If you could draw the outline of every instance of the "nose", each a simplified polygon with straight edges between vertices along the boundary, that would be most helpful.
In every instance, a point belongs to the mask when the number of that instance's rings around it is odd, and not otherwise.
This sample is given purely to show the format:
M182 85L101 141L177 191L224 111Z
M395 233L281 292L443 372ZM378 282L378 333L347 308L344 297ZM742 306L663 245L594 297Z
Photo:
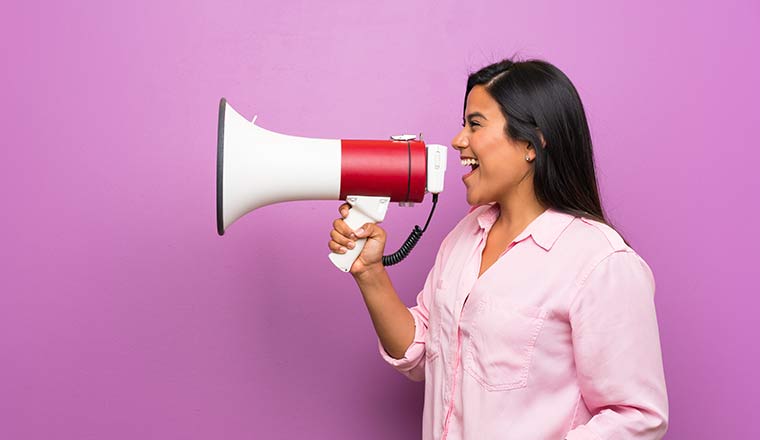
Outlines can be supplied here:
M469 144L469 140L465 133L465 129L464 126L456 136L451 140L451 145L454 149L459 150L466 149Z

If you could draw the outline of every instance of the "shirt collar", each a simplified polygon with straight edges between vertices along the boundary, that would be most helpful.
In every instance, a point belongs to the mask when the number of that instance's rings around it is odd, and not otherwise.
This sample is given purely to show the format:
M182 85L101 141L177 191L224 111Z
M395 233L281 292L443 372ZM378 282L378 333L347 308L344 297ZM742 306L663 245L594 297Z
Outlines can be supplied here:
M531 236L533 241L545 250L549 251L562 233L567 228L574 218L574 216L549 208L532 221L514 240L515 244ZM476 217L480 228L489 231L497 219L500 212L498 204L493 203Z

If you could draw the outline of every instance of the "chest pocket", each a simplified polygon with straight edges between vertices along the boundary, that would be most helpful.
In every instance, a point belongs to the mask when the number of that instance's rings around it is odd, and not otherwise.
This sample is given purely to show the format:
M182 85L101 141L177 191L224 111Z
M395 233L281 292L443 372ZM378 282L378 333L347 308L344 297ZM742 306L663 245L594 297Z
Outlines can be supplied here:
M499 298L484 298L478 305L469 337L464 340L463 369L489 391L501 391L522 388L527 386L536 341L543 327L548 312L540 308L515 306Z

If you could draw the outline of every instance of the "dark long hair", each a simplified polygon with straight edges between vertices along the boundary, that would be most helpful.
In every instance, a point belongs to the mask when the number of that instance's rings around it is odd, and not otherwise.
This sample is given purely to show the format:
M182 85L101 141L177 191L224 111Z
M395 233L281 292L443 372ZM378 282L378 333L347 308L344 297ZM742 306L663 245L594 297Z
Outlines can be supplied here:
M465 109L467 96L474 86L481 85L497 101L507 122L506 135L513 140L526 141L534 147L536 153L533 181L537 199L547 207L572 215L591 219L613 227L606 217L601 204L595 170L591 137L583 105L576 89L564 73L550 63L540 60L515 61L507 59L483 68L469 76L465 98ZM542 148L541 134L546 146Z

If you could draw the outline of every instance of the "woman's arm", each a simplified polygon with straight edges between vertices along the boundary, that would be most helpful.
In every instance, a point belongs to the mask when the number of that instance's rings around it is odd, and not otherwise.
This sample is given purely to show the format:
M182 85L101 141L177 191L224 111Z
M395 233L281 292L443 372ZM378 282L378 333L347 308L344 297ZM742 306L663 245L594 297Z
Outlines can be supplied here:
M401 359L413 341L415 333L415 323L412 315L400 299L384 267L380 266L371 268L354 276L361 291L376 332L381 343L387 353L394 359Z
M581 285L570 308L570 317L575 363L583 401L594 416L584 425L575 427L567 436L568 440L596 440L610 438L643 439L662 439L667 428L668 405L654 298L654 279L647 264L631 250L611 253L596 266Z
M335 220L331 234L331 240L328 245L332 252L342 253L353 247L356 239L363 238L367 239L361 253L352 266L350 271L361 291L379 340L389 355L396 359L403 358L405 353L412 343L415 335L415 322L413 316L400 299L382 263L382 256L386 240L385 230L375 224L369 223L354 231L343 221L347 217L349 205L343 204L339 209L342 218Z

